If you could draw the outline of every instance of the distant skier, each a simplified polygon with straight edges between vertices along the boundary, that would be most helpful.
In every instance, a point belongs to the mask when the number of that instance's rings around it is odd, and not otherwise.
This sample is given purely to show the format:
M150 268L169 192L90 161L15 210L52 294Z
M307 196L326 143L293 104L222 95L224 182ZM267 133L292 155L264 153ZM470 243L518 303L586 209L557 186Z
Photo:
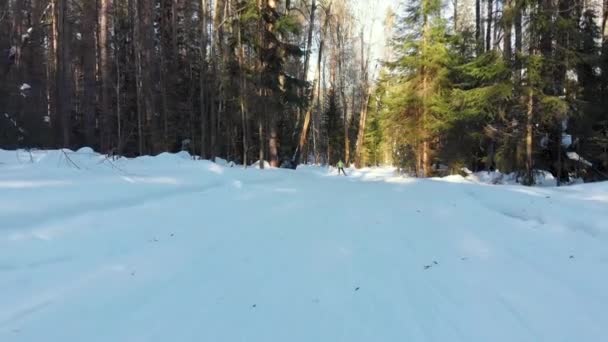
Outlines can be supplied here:
M348 176L347 175L345 172L344 167L344 162L343 164L342 160L339 160L338 164L337 162L338 174L339 176L341 172L342 174L343 172L344 176Z

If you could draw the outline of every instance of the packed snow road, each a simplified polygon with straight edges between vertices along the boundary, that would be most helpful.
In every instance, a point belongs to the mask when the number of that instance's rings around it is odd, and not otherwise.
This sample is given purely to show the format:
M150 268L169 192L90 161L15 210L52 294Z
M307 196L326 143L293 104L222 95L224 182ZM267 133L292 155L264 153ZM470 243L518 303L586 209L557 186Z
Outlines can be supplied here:
M77 153L49 152L33 154L0 151L0 342L244 341L255 342L485 341L608 341L608 183L556 188L482 185L453 177L447 180L417 180L393 177L388 169L356 171L343 178L321 168L305 167L297 171L240 169L189 159L179 154L110 162L86 149Z

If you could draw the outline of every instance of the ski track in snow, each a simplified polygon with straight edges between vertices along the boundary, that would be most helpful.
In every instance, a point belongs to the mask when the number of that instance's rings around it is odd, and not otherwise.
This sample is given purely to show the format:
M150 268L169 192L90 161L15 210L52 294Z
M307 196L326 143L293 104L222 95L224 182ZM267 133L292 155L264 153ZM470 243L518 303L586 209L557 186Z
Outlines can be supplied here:
M34 164L13 161L16 152L0 151L0 342L76 341L326 341L330 342L383 341L608 341L608 294L608 231L606 205L608 184L602 183L555 189L489 185L437 180L417 180L395 177L391 169L349 170L349 177L338 177L324 168L304 167L296 171L229 168L168 155L116 161L121 171L102 165L93 155L73 154L73 160L84 168L78 171L59 162L60 154L36 154Z

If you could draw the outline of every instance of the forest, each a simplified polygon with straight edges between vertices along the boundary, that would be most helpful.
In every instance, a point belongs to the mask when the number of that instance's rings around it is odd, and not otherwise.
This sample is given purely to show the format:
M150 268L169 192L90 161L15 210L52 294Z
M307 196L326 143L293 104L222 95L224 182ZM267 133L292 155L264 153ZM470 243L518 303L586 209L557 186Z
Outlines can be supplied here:
M482 170L518 173L523 184L533 185L537 170L550 171L563 184L575 178L593 181L608 179L608 1L590 0L371 0L367 6L352 0L0 0L0 149L92 148L107 155L138 156L185 150L204 159L223 158L246 166L260 160L260 166L295 168L300 163L334 164L340 160L357 167L391 165L408 174L423 177ZM369 17L379 16L384 32L383 53L377 56Z

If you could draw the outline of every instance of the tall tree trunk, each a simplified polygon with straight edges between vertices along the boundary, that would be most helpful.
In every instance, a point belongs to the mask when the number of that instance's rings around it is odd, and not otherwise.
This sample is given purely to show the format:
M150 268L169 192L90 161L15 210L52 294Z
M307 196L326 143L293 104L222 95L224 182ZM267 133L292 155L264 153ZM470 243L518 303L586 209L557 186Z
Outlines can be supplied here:
M521 84L522 77L521 73L522 63L521 63L523 48L523 43L522 20L522 13L523 9L522 6L521 1L515 0L514 13L514 20L515 42L515 83L518 88Z
M541 72L544 88L544 92L550 95L554 95L555 91L553 87L554 82L550 64L553 63L553 29L554 31L553 19L555 8L553 5L553 0L539 0L539 14L543 21L543 23L538 30L538 34L540 39L539 44L539 51L543 58L543 64L541 68Z
M534 91L532 87L529 87L528 96L527 110L526 121L526 138L525 142L526 148L526 172L524 180L524 185L534 185L534 179L533 170L534 166L533 161L533 127L534 99Z
M493 11L493 0L486 0L487 2L487 17L486 38L486 51L490 51L492 48L491 42L492 34Z
M429 115L429 107L428 88L429 78L428 71L423 64L421 68L422 84L422 112L420 120L420 125L421 149L420 156L421 160L422 176L424 178L428 177L430 173L429 149L429 145L427 129L427 122ZM423 21L421 50L425 50L428 43L429 27L429 22L426 14L423 14Z
M312 48L312 41L315 24L315 15L317 7L316 0L312 0L311 4L310 15L310 19L307 36L306 49L305 54L304 65L303 78L308 80L308 74L310 59Z
M133 40L133 53L135 57L135 71L137 119L138 145L138 152L140 156L144 154L145 143L144 130L145 106L144 97L143 82L142 49L143 51L141 21L140 15L139 0L129 0L134 21Z
M476 1L475 5L476 23L475 37L477 48L477 54L479 55L484 52L483 51L482 25L481 3L481 0L474 0Z
M312 91L312 98L306 113L305 112L304 120L301 131L299 141L295 154L293 158L293 163L296 167L300 162L301 154L307 141L308 137L308 132L311 120L313 110L317 101L318 92L317 91L318 84L318 80L320 76L320 69L323 51L323 38L320 43L320 47L318 57L317 69L315 73L315 79Z
M348 166L350 163L350 144L349 137L348 114L348 105L344 90L345 85L344 84L343 66L344 58L343 39L344 41L343 33L340 25L338 23L337 28L337 35L338 63L338 67L339 89L340 89L339 94L341 99L342 105L343 128L344 132L344 163Z
M453 18L454 32L458 32L459 31L458 18L458 0L454 0L452 1L453 9Z
M259 147L259 154L258 158L260 170L265 168L264 162L265 163L265 156L264 149L265 151L264 142L264 125L263 121L262 116L258 116L258 126L259 142L260 146Z
M11 48L15 48L13 59L13 65L8 67L14 72L9 73L9 77L10 81L15 83L15 85L20 85L29 80L25 78L27 71L22 62L24 49L27 40L22 39L24 32L24 14L26 7L26 1L22 0L13 4L12 13L12 32L7 32L8 35L12 36ZM24 109L26 102L20 97L16 97L9 102L14 102L15 119L22 125L25 118ZM4 15L4 12L0 12L0 15ZM4 79L0 78L3 82Z
M566 95L566 77L568 64L568 58L566 51L572 50L571 44L576 42L571 37L571 31L559 25L555 29L556 46L554 54L554 59L555 65L553 69L553 77L555 95L561 97ZM556 171L557 185L560 186L562 178L562 147L563 125L562 118L558 118L555 122L554 136L552 140ZM573 18L574 8L574 1L570 0L558 0L558 6L557 17L560 22L567 23L576 22Z
M513 15L514 15L513 2L516 0L505 0L504 3L503 15L502 19L504 35L503 42L503 57L507 65L511 66L512 52L512 43Z
M246 168L248 164L248 152L249 148L248 141L248 118L246 101L247 89L245 69L245 48L242 39L242 29L240 23L240 18L234 21L236 26L237 38L237 50L240 75L239 76L239 105L241 117L242 148L243 149L242 160L243 164Z
M57 94L56 85L58 61L57 62L58 52L58 46L57 37L58 39L56 10L57 6L57 0L52 0L51 5L51 23L50 42L49 61L47 69L47 90L46 88L48 103L47 110L51 127L52 143L54 146L59 147L59 143L61 131L61 122L59 113L57 110Z
M304 61L302 71L301 79L308 81L308 76L310 64L310 59L312 48L313 38L313 34L315 26L315 21L316 11L317 7L316 0L312 0L311 4L310 13L310 17L308 25L308 30L307 34L306 45L304 55ZM293 135L294 139L295 138L299 129L303 124L303 111L300 105L297 110L297 115L295 129ZM298 90L300 96L304 96L305 91L302 89Z
M608 0L603 0L602 19L601 27L602 33L603 44L607 44L606 43L608 39L608 24L607 26L608 20Z
M270 167L279 167L279 140L277 122L278 119L276 113L268 113L266 110L266 115L270 114L269 123L270 127L269 131L270 134L268 142L268 148ZM266 0L266 5L272 13L277 10L276 5L278 4L273 0ZM273 22L266 23L266 30L269 32L274 32L275 28ZM268 106L268 101L265 101L266 105L264 106ZM267 97L270 94L266 94Z
M159 151L157 144L160 140L158 134L154 111L153 88L154 90L153 70L149 70L143 71L143 66L149 67L155 65L153 58L154 50L154 3L148 0L139 0L140 7L139 18L140 28L141 49L140 53L141 57L140 73L143 101L142 115L145 120L145 144L148 150L146 152L154 154Z
M323 109L321 102L322 90L321 81L321 77L317 78L317 83L316 92L317 90L316 100L317 100L315 113L313 113L312 118L313 133L312 136L313 147L313 151L315 158L315 164L320 164L320 155L317 143L317 141L321 141L320 135L320 127L319 129L321 119L320 117Z
M56 113L60 118L61 135L62 147L70 147L71 139L71 107L69 103L69 98L71 90L70 83L70 48L69 43L70 39L69 28L69 24L67 18L67 0L55 0L55 7L56 37L56 71L55 88L56 94L55 98L56 104Z
M360 36L361 44L361 75L362 79L361 88L361 94L365 94L364 96L362 105L355 152L355 163L358 168L363 167L363 150L367 117L369 103L371 96L372 88L369 82L369 59L371 55L369 48L372 44L368 44L368 50L366 55L364 48L365 44L364 39L364 34L362 29ZM422 44L424 45L424 40ZM371 42L371 35L370 40Z
M86 16L85 24L87 27L82 29L84 46L83 53L84 91L83 102L84 121L85 131L85 141L87 145L94 148L96 147L95 130L96 98L96 60L95 31L97 19L97 6L95 2L86 2L84 6L84 13Z
M115 62L116 78L115 85L116 107L116 121L117 139L115 153L122 156L124 148L125 141L123 141L122 116L121 85L122 75L121 62L118 57L121 48L119 44L117 44L116 48L115 59L114 57ZM113 25L116 26L117 9L115 6L114 10L113 21Z
M524 185L528 185L530 186L534 184L534 169L533 148L534 120L535 98L535 87L537 86L530 77L528 74L527 95L526 128L525 137L525 145L526 149L525 162L525 168ZM543 34L539 30L532 26L529 33L530 37L529 52L530 57L535 57L538 53L538 46L543 46ZM539 11L542 10L542 2L547 0L539 0ZM538 11L535 15L539 16Z
M323 55L325 33L327 29L331 15L331 1L327 10L325 22L322 28L321 39L319 43L319 48L317 64L315 75L315 79L312 91L312 98L304 118L297 147L292 159L292 163L296 168L300 161L301 156L308 137L308 132L311 120L312 112L314 108L314 103L316 102L317 92L317 83L320 77L322 57Z
M367 117L369 103L371 96L372 88L370 85L366 94L365 93L365 98L363 106L361 110L357 140L356 144L355 157L355 164L357 168L363 167L363 150Z
M99 51L98 55L100 86L100 124L100 147L102 152L107 152L111 149L112 143L110 112L111 112L110 106L110 74L109 55L108 51L109 43L108 35L109 29L109 19L108 21L110 0L99 0L99 22L97 26ZM139 22L136 18L134 22Z
M213 24L215 35L215 44L213 44L212 63L213 63L212 70L217 74L217 101L211 103L210 122L210 156L213 161L218 154L218 134L219 118L223 115L225 108L225 94L227 86L227 76L225 73L227 66L225 48L225 33L223 21L227 19L227 0L215 0L214 17Z
M23 23L24 19L24 13L26 2L25 0L16 1L13 5L13 20L12 24L13 28L13 38L11 44L11 46L16 48L13 64L16 69L21 69L21 65L22 47L24 46L24 42L22 38L25 31Z
M202 159L206 159L207 155L207 147L208 115L208 103L206 93L207 81L207 64L208 26L207 21L208 13L207 15L208 5L207 0L201 0L199 14L201 24L200 31L200 49L201 57L199 71L199 90L201 134L200 139L200 155Z
M176 14L176 0L161 0L160 30L161 34L160 51L160 81L161 101L162 133L163 148L165 151L169 150L169 116L174 108L173 100L173 96L175 85L173 81L176 74L178 72L177 67L178 62L177 57L177 51L176 33L177 29Z
M271 167L279 167L278 144L278 136L276 119L274 115L271 115L269 125L270 125L269 140L269 162Z
M261 51L257 59L258 83L258 93L259 99L262 103L262 108L258 109L257 117L258 121L258 129L259 143L258 160L260 169L264 169L265 165L264 164L265 159L264 156L264 121L266 113L266 102L264 86L264 67L265 67L263 55ZM257 28L261 48L266 48L265 28L263 15L261 15L257 23L258 27ZM259 13L263 13L265 9L265 0L257 0L257 4Z

